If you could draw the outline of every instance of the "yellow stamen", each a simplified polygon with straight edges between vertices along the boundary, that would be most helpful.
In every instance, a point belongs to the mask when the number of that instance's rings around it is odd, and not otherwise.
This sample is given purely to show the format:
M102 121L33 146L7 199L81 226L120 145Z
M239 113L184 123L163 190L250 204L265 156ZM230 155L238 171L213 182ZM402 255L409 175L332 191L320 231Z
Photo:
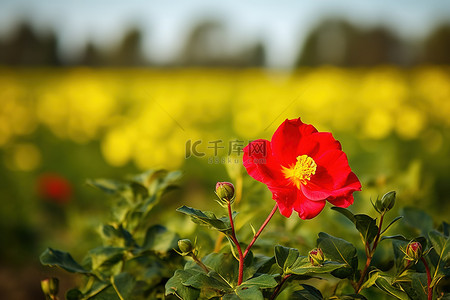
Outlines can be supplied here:
M283 167L282 171L286 178L290 179L293 184L299 189L300 189L301 184L306 185L311 178L311 176L315 174L317 166L314 160L310 157L306 155L302 155L297 157L297 162L289 167Z

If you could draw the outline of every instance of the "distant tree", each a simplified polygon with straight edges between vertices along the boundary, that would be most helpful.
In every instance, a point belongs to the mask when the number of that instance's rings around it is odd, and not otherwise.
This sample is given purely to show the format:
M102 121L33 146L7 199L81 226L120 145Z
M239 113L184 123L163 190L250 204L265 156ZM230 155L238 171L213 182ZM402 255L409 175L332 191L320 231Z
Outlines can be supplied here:
M78 64L88 66L100 66L105 65L105 54L100 51L92 42L88 42L82 55L79 61L78 60Z
M316 66L322 64L344 65L346 63L348 48L348 41L354 39L357 35L357 29L346 21L335 19L330 19L322 22L317 27L313 29L306 39L296 64L299 66Z
M382 27L378 27L370 30L358 32L357 36L355 38L348 41L349 46L346 55L346 64L352 66L370 66L389 63L392 64L401 64L402 62L400 55L400 50L402 47L402 42L392 34L392 32Z
M226 50L226 38L224 26L217 21L203 21L195 26L188 38L180 58L181 64L186 65L211 66L224 65L228 54Z
M404 49L403 43L388 30L384 28L376 28L366 31L357 30L358 28L343 20L330 19L324 21L311 32L306 41L297 61L297 66L315 66L323 64L329 64L341 66L368 66L387 63L402 64L401 50Z
M435 29L425 40L423 44L423 50L421 60L422 63L443 64L450 64L450 24L443 24Z
M127 66L136 66L145 65L146 63L145 59L142 52L142 34L139 28L136 27L129 30L124 36L121 42L113 53L113 54L110 60L112 65Z
M18 26L10 38L1 42L0 45L0 63L8 65L59 65L60 61L57 54L57 43L56 38L53 32L43 36L38 36L28 23L22 22Z
M266 53L264 44L260 41L259 41L254 44L254 45L250 46L248 50L246 51L246 55L244 56L245 60L245 66L252 67L264 67L266 62Z

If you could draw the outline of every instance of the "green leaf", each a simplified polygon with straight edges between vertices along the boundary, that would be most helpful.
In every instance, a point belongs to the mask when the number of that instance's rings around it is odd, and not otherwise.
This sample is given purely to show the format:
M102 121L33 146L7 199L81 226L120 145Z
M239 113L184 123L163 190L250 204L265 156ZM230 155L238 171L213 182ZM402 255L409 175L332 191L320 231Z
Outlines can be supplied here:
M357 229L361 234L363 238L367 243L371 243L375 237L378 231L378 228L376 224L376 220L367 215L359 214L355 215L347 209L339 207L332 207L332 209L340 213L352 222L354 223Z
M297 291L294 292L290 297L291 300L321 300L324 298L323 297L319 290L314 287L310 285L304 284L300 284L303 288L303 290Z
M342 214L343 215L353 223L356 224L356 220L353 213L349 210L345 208L333 206L331 209L336 211Z
M270 274L270 271L276 262L276 261L275 257L267 257L262 255L258 255L256 256L255 256L252 262L251 268L255 269L254 270L251 274L252 275L256 273L261 273Z
M278 245L276 246L275 247L275 258L278 265L283 271L284 272L296 261L299 256L299 252L298 250L294 248L290 248L279 245Z
M438 283L441 278L445 276L444 270L450 262L450 238L439 232L435 230L429 232L429 238L434 249L437 254L438 258L438 262L437 262L435 271L433 277L433 286Z
M357 268L358 263L357 252L356 248L350 243L342 239L335 237L321 231L317 240L318 247L322 249L326 258L329 260L345 264L345 266L336 270L332 272L332 275L339 278L345 278L349 277L354 274Z
M339 300L353 300L358 299L367 300L367 298L360 294L346 294L348 295L343 295L339 297Z
M368 288L375 284L377 279L380 277L380 271L378 270L374 270L369 273L368 278L362 285L361 288L361 290L367 288Z
M202 261L205 265L219 274L224 280L228 285L233 287L236 286L237 281L238 277L238 261L234 258L232 254L228 253L211 253L203 258Z
M133 291L135 287L136 284L136 280L131 274L124 272L113 277L112 282L114 288L121 299L131 299L133 295Z
M87 179L86 183L91 186L99 189L106 193L111 194L115 194L117 193L124 188L125 184L123 182L115 180L109 179Z
M214 271L212 271L206 274L202 271L196 274L191 276L191 277L182 283L187 286L191 286L198 289L213 289L228 292L233 290L229 284L225 281L222 278L219 274Z
M404 237L405 236L399 235L395 235L391 236L382 236L380 240L380 242L384 240L391 239L402 241L408 242L409 240Z
M182 172L178 171L174 171L170 172L166 170L161 169L159 170L151 170L135 176L131 180L138 182L149 190L151 195L158 191L162 191L168 188L178 180L182 176Z
M241 286L248 286L246 287L254 286L258 287L260 289L272 288L276 287L278 283L277 282L272 275L267 274L263 274L259 276L252 278L244 282L243 282Z
M103 238L108 245L110 246L123 247L127 247L127 248L136 246L136 243L133 238L131 234L120 225L116 228L114 226L110 225L104 225L102 229L102 234Z
M183 213L188 214L192 218L195 223L202 225L206 225L216 229L228 235L231 231L231 226L229 221L226 217L224 218L218 218L211 212L207 211L203 211L185 206L180 207L176 210Z
M47 248L40 256L40 261L42 265L56 266L61 268L69 272L86 274L91 273L85 269L75 261L69 253L57 250L51 248Z
M121 261L125 253L125 249L123 248L107 246L101 246L90 250L88 253L91 258L92 265L92 269L95 270L101 267L105 267L108 268L116 264Z
M389 224L390 225L386 226L384 230L382 230L381 234L382 234L387 231L389 227L399 220L403 218L403 216L398 216L392 220Z
M96 294L89 297L85 297L85 299L94 300L121 300L117 294L117 293L112 285L110 285L108 286L97 293Z
M386 277L382 277L380 276L376 281L375 283L377 287L389 295L401 300L410 300L407 294L403 291L396 288L390 284Z
M306 275L307 274L321 274L330 273L338 269L346 266L346 264L338 262L329 261L325 261L322 266L313 266L307 257L302 256L297 259L295 263L286 270L286 274Z
M263 294L262 293L260 289L256 286L239 286L236 290L236 294L239 300L264 300Z
M94 296L101 292L105 289L111 286L111 284L110 282L95 280L92 286L88 286L89 289L87 290L82 290L84 293L83 297L89 299Z
M184 285L183 282L187 281L191 277L197 273L191 270L176 270L173 276L166 282L165 287L165 294L168 295L173 294L181 299L186 300L195 300L199 298L200 293L199 289Z
M377 234L378 230L378 226L376 224L376 219L374 219L367 215L362 214L358 214L354 216L355 220L355 225L357 229L361 234L363 238L366 243L370 244L374 239Z
M450 238L445 236L445 235L435 230L429 232L429 238L433 247L441 259L440 260L445 263L446 262L450 259Z
M404 280L396 280L401 286L403 290L407 293L410 299L417 300L427 300L427 277L425 273L418 273L414 271L410 270L410 272L404 272L407 273Z
M147 229L145 237L142 248L145 250L150 250L158 252L166 252L171 250L177 247L177 243L180 237L175 233L170 231L165 227L160 225L155 225Z

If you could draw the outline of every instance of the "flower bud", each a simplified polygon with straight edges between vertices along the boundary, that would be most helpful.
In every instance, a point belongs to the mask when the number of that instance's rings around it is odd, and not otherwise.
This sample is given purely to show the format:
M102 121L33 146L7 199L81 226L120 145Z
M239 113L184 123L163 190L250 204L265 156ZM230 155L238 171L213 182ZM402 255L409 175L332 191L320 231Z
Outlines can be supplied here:
M309 252L309 260L313 266L322 266L322 265L324 261L324 255L322 249L318 248L315 248Z
M234 199L234 187L232 183L228 182L219 182L216 184L216 188L215 192L221 201L232 202Z
M395 191L391 191L387 193L380 199L377 199L375 206L376 210L381 213L386 212L393 208L393 207L395 203L396 196L396 192Z
M422 245L418 242L410 242L407 246L406 250L406 254L405 259L412 261L418 261L422 256Z
M55 296L58 294L59 286L59 280L56 278L48 278L41 281L41 287L44 294L48 296Z
M180 250L182 255L186 255L190 254L193 250L194 248L191 241L188 239L182 239L178 241L178 246Z

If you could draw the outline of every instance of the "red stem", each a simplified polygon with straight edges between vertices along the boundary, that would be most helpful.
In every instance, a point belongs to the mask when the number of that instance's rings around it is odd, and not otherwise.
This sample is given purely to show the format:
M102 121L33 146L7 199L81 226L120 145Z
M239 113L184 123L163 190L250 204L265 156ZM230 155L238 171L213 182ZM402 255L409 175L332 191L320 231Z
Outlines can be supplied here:
M243 273L244 261L245 257L242 252L242 250L236 236L231 207L231 203L229 201L228 204L228 212L230 220L231 230L231 238L237 248L239 256L239 266L238 285L242 284L243 278Z
M365 266L361 274L361 276L356 286L355 291L357 295L361 292L361 288L368 271L372 259L380 238L381 234L381 230L383 221L384 213L382 213L380 219L379 225L378 227L378 231L373 244L372 249L370 249L370 245L366 243L366 246L365 244L367 258ZM367 249L369 249L369 253L367 253Z
M421 257L421 261L422 261L425 267L427 276L428 297L428 300L432 300L433 292L431 285L431 276L430 272L429 267L424 257Z
M292 274L287 274L289 275L284 276L280 283L279 283L274 291L274 292L271 297L270 300L274 300L278 294L280 290L283 285Z
M277 204L275 204L275 205L271 212L264 222L261 226L257 233L254 236L252 240L244 252L244 258L245 258L253 245L256 241L259 236L263 230L277 210Z
M243 278L244 260L254 243L270 220L277 210L277 205L275 205L271 212L255 235L243 254L235 233L235 229L232 215L231 204L232 203L228 202L228 212L230 220L231 230L231 238L233 242L236 246L238 251L239 257L239 264L238 285L242 284Z

